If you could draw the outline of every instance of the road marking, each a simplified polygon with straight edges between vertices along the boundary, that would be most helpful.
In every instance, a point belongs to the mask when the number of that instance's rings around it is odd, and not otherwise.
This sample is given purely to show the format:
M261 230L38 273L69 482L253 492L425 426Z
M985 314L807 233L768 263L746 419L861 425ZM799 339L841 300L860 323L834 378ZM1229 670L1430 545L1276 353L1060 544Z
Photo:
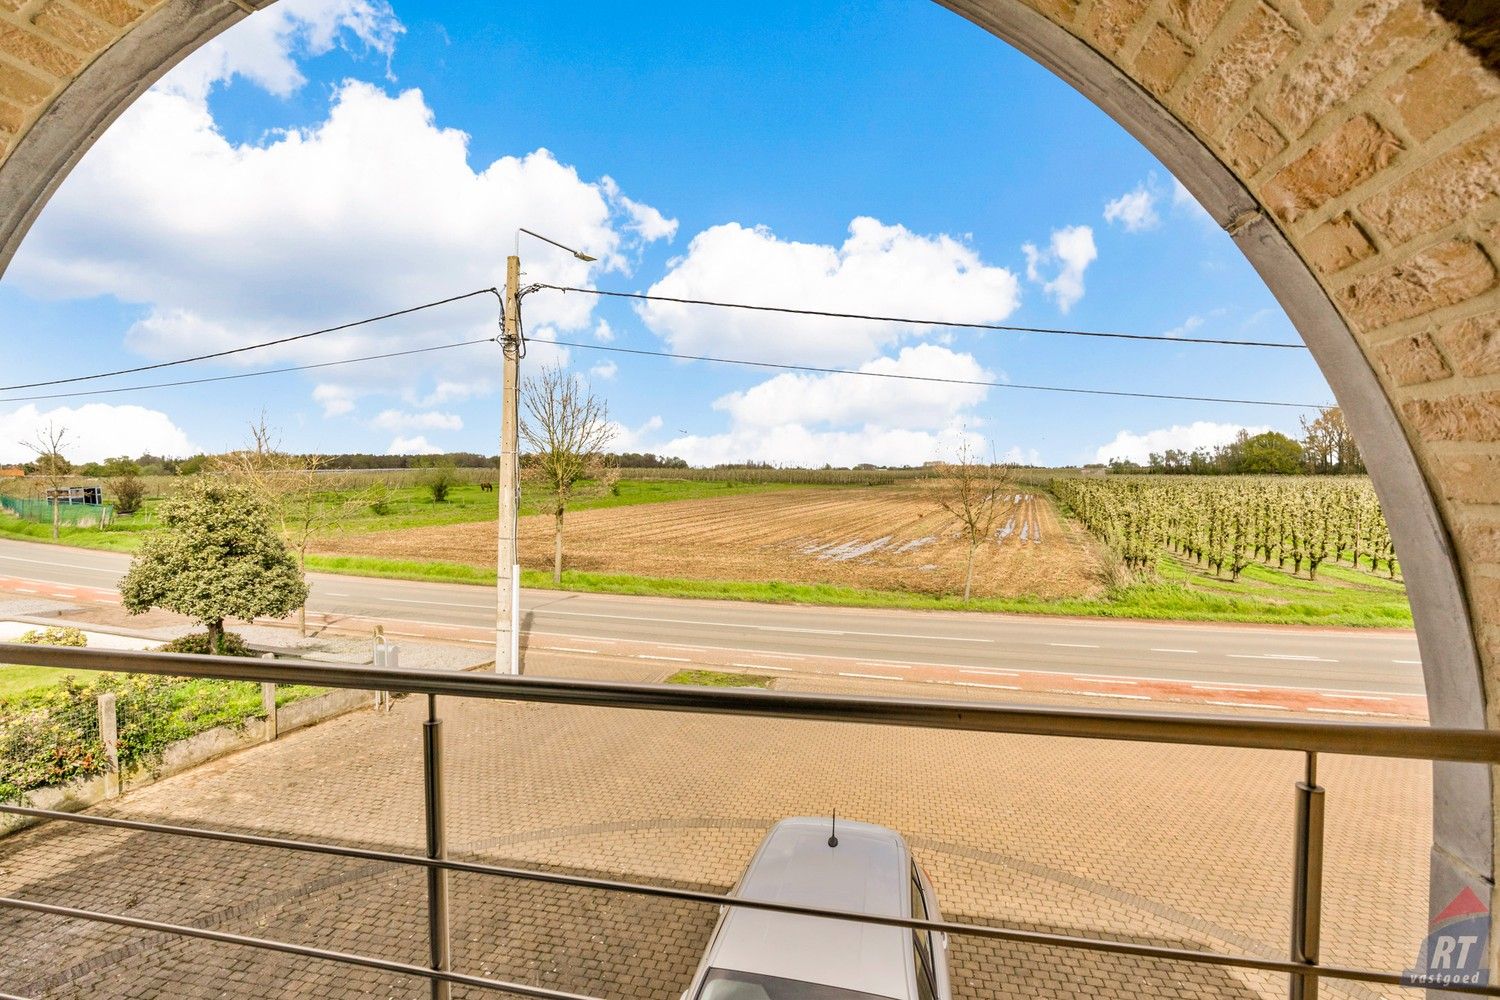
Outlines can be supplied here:
M1352 715L1361 716L1373 714L1368 712L1353 710L1333 708L1309 707L1307 711L1312 712L1330 714Z
M1081 648L1090 649L1096 649L1101 648L1097 645L1072 643L1048 642L1047 645L1055 647Z
M57 568L68 568L112 575L119 575L117 571L88 565L57 562L52 560L33 559L15 556L0 555L0 562L18 562L41 565Z
M35 589L31 588L16 588L17 593L31 594L35 594L39 592Z
M1409 665L1421 665L1422 661L1418 660L1398 659L1391 661L1396 664Z
M378 597L373 599L377 603L384 601L397 603L456 608L460 607L464 608L492 610L494 605L489 604L475 605L452 601L432 601L391 597Z
M1389 702L1393 700L1391 697L1368 694L1338 694L1330 693L1323 696L1331 699L1352 700L1377 701Z
M691 662L688 658L664 656L659 656L647 654L635 654L635 658L664 661L679 662Z
M1193 654L1197 654L1198 650L1173 648L1150 648L1149 651L1167 653Z
M597 654L600 650L575 647L559 646L539 646L538 649L553 651L558 651L578 653Z
M897 669L912 669L910 664L888 661L856 661L856 665L863 666L870 666L883 667Z
M767 631L845 636L865 636L887 638L905 638L942 641L991 644L998 640L983 638L974 638L939 635L810 628L710 621L706 620L665 618L545 609L537 609L533 612L539 616L553 615L621 620L654 624L667 623Z
M1065 693L1082 696L1137 700L1152 700L1149 696L1111 692L1078 691Z
M851 672L838 672L838 676L845 677L868 679L895 680L901 680L902 678L892 675L882 675Z
M1137 686L1138 682L1131 680L1125 680L1088 676L1074 676L1075 680L1092 683L1121 685L1130 686Z
M778 671L791 671L792 668L783 666L773 665L738 663L730 663L731 666L747 669L759 670L766 669Z
M324 592L318 596L322 596L340 598L350 598L352 595L345 593Z
M1001 676L1016 677L1020 676L1018 672L984 668L960 668L959 673L976 674L990 676Z
M1207 701L1206 704L1228 707L1243 708L1252 708L1291 711L1284 706L1261 703L1229 702L1224 701Z
M1018 686L956 681L957 682L945 682L955 686L1018 691L1023 689Z
M1232 691L1246 693L1258 693L1261 689L1257 687L1251 687L1240 685L1206 685L1194 684L1190 687L1195 690L1214 691Z
M1335 663L1339 662L1338 660L1306 655L1278 654L1228 654L1230 658L1241 658L1306 662L1314 662Z

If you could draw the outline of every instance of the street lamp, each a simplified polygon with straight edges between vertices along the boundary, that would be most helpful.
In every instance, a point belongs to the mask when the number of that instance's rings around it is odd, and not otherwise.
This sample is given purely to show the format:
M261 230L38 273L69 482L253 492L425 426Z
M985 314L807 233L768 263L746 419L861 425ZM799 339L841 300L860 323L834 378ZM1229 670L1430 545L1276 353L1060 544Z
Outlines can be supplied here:
M502 423L500 449L497 574L497 618L495 671L502 674L519 674L520 569L518 560L519 460L519 364L521 349L520 324L520 275L519 234L524 233L565 251L584 263L596 262L596 258L525 228L517 228L516 253L508 257L503 313L503 358Z

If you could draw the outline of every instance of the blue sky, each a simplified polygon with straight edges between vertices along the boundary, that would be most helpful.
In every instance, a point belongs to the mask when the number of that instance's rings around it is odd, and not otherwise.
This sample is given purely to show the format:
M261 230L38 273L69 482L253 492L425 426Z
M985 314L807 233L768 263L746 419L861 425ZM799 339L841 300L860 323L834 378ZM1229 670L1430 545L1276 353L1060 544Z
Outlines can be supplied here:
M1153 157L1108 118L1040 66L936 4L885 1L732 5L381 3L375 0L282 0L190 58L120 119L61 188L0 285L5 385L151 363L296 333L501 283L517 225L538 230L601 258L588 267L535 240L521 244L526 280L814 308L1040 326L1295 341L1298 337L1248 263ZM1011 460L1059 464L1221 441L1242 426L1296 431L1299 410L1121 399L790 373L603 353L593 347L619 347L1008 382L1318 402L1332 397L1306 352L1086 340L654 307L541 291L525 302L531 366L567 363L608 400L621 448L679 454L698 464L754 458L785 464L907 463L951 456L962 440ZM0 392L0 461L25 457L18 442L47 420L69 427L73 457L235 447L263 408L289 448L313 451L496 450L498 349L483 346L287 375L78 398L19 400L47 390ZM484 296L402 320L225 360L62 389L100 388L328 361L491 336L496 304Z

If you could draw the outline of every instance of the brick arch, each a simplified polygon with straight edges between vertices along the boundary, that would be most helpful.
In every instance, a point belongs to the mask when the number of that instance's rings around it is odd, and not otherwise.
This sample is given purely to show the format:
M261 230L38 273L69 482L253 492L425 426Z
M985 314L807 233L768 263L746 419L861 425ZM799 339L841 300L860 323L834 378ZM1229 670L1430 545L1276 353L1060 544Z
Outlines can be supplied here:
M1416 614L1432 718L1441 725L1496 726L1500 687L1500 270L1500 18L1494 0L939 0L954 11L1026 52L1090 97L1156 154L1230 232L1296 324L1349 416L1390 519ZM181 57L270 0L0 0L0 268L5 265L51 192L113 118ZM1443 765L1434 769L1434 899L1441 899L1463 882L1493 896L1495 834L1489 769Z

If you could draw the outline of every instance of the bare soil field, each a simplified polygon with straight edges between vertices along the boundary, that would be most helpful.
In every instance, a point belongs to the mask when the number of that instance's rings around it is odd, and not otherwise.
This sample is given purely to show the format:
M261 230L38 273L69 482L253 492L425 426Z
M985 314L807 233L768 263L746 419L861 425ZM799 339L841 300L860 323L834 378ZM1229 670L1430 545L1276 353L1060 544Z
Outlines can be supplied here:
M568 513L565 524L565 565L567 569L654 577L828 584L932 594L962 592L966 545L957 520L937 508L928 482L864 488L801 489L709 499L669 502ZM993 535L976 553L974 596L1059 598L1097 595L1104 589L1104 560L1094 540L1080 525L1061 519L1049 498L1018 486L1004 501ZM437 526L330 537L318 547L323 553L492 565L497 539L493 522ZM549 516L521 518L521 559L526 568L550 569L554 526Z

